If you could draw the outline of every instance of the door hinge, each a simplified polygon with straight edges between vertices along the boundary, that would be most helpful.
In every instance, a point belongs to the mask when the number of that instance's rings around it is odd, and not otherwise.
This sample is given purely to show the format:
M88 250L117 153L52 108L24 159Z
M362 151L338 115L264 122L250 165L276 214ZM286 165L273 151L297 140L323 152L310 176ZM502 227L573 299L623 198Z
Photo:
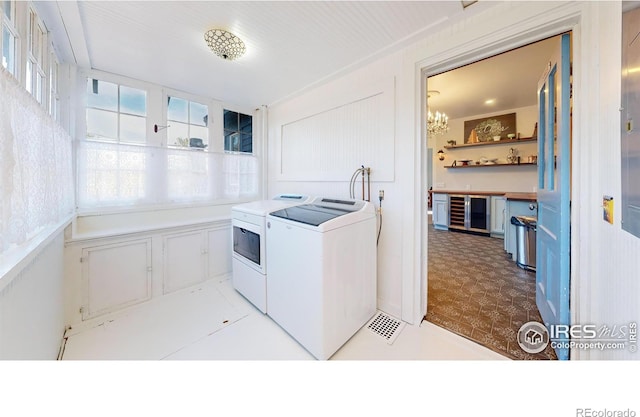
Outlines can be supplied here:
M84 314L84 310L85 310L84 306L82 306L79 308L79 312L82 316Z
M80 263L82 263L86 261L86 257L80 257Z

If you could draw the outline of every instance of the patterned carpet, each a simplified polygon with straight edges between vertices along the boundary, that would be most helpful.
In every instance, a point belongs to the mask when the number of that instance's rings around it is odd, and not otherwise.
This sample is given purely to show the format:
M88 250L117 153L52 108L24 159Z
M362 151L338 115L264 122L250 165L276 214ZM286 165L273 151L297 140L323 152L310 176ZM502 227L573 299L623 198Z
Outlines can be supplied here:
M439 231L429 224L428 251L429 264L428 289L428 309L426 320L474 341L488 348L513 359L557 359L554 351L549 345L544 351L537 354L528 354L520 348L516 339L517 333L522 324L533 320L542 322L535 300L535 273L526 271L517 267L504 251L504 241L500 239L450 231Z

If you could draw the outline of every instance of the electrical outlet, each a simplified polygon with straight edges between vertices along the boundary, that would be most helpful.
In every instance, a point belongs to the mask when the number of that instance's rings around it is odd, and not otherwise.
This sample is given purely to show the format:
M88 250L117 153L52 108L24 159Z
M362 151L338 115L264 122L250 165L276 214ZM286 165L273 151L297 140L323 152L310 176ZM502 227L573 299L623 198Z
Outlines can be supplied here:
M445 183L441 182L437 182L439 183L436 183L436 187L439 188L443 188L445 187Z
M380 201L384 200L384 190L379 190L379 199Z

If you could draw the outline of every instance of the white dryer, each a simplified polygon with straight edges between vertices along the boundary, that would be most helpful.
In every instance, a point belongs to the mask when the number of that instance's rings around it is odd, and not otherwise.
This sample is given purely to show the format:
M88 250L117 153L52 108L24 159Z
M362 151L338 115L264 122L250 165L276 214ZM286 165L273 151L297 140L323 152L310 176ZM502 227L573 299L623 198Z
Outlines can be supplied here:
M304 203L312 199L308 196L289 194L281 194L270 200L262 200L242 204L232 207L232 280L234 288L262 312L267 313L266 285L267 279L266 235L265 218L269 212L291 206Z
M318 197L310 203L277 210L267 215L267 236L269 275L267 283L268 303L267 314L312 354L316 359L328 359L365 324L372 318L376 311L376 279L377 263L375 206L369 202L357 200L343 200Z

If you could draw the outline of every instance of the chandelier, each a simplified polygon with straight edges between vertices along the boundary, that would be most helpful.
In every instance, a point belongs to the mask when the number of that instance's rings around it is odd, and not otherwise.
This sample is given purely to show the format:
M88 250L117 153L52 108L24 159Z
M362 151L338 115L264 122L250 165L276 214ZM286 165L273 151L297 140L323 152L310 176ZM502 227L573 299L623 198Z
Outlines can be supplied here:
M205 32L204 37L205 41L213 52L220 57L226 60L234 60L241 57L245 53L246 49L244 42L235 35L222 29L212 29Z
M448 121L448 116L444 113L436 112L435 115L428 111L427 124L427 130L430 135L437 135L445 133L449 130Z

